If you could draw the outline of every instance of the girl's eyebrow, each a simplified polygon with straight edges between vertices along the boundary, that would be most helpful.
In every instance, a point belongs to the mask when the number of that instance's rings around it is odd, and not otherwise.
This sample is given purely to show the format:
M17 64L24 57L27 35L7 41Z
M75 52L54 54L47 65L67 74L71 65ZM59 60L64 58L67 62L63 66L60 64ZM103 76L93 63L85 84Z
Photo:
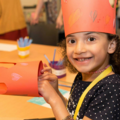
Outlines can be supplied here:
M99 34L98 32L97 32L88 32L83 35L96 34L94 33ZM69 37L74 37L74 35L70 34L66 36L66 38Z
M96 32L88 32L86 33L84 34L86 35L93 34L97 33L95 34L100 34Z
M73 37L75 36L70 34L66 36L66 38L69 37Z

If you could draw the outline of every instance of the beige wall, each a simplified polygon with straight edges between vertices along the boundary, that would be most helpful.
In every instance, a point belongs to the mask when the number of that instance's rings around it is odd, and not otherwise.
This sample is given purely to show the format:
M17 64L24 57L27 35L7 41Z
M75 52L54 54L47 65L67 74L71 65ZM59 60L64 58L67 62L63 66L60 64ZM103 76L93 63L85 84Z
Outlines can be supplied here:
M21 0L21 1L22 6L26 6L26 5L28 6L31 5L29 6L37 4L37 1L39 0Z
M31 5L29 6L37 4L37 1L39 0L21 0L22 7L23 6L28 6ZM60 4L60 0L58 0L58 7Z

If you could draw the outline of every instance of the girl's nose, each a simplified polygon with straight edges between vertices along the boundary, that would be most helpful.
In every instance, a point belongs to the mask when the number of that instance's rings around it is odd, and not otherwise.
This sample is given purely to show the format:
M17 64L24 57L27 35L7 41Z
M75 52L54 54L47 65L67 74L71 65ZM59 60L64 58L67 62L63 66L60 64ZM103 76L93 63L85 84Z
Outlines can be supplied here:
M74 51L75 54L79 54L87 52L86 51L86 46L84 42L82 41L78 41L76 44Z

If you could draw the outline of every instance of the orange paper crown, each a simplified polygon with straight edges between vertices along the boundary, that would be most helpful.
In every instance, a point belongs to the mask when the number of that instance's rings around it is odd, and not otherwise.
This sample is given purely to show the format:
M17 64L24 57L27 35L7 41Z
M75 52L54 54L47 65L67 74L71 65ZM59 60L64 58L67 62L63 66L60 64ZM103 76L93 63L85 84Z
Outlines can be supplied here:
M36 96L34 97L40 96L39 92L38 91L38 76L41 75L41 71L43 68L43 66L42 61L35 61L37 62L32 62L18 63L14 63L14 66L10 68L0 67L0 94L13 95L19 95L32 96Z
M63 17L65 32L65 36L66 36L73 33L89 31L98 32L102 32L106 33L115 34L116 32L116 4L117 0L61 0L62 7Z

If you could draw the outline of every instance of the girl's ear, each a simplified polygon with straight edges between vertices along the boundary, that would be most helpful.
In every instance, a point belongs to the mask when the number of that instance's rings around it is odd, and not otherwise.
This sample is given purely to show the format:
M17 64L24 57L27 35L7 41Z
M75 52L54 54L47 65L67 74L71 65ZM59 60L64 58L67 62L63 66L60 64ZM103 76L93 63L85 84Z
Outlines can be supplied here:
M113 41L110 41L108 48L108 53L110 54L114 53L116 49L117 43L115 40L111 40Z

